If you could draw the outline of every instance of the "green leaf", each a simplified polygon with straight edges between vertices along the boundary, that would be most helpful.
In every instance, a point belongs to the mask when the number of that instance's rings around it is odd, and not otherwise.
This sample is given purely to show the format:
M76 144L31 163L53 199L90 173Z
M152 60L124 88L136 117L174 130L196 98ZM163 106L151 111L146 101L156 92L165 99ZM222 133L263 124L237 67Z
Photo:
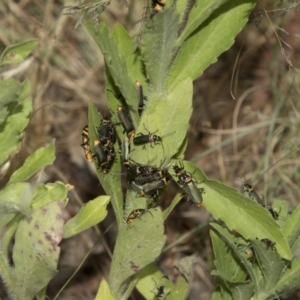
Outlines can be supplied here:
M1 81L0 82L0 112L2 111L4 107L11 103L16 102L19 100L19 96L21 93L23 89L23 87L22 83L12 78ZM1 118L0 120L0 124L5 120Z
M10 46L5 49L2 54L0 60L0 66L2 66L6 64L19 63L21 62L34 50L38 43L38 39L33 39L35 40L30 40L16 44Z
M168 90L172 91L177 85L188 77L190 77L194 80L199 77L208 66L217 61L217 57L232 45L236 36L241 30L247 22L249 14L257 1L255 0L232 0L218 8L189 38L185 42L182 46L175 60L168 79ZM216 1L211 1L212 3Z
M124 225L119 232L117 239L113 257L109 279L109 283L112 292L115 298L119 300L120 287L124 281L150 263L154 261L156 257L160 254L165 242L165 241L162 211L158 208L150 209L150 210L138 219L133 220L133 224L129 227Z
M298 257L300 254L300 234L294 242L292 247L291 248L291 249L293 256L294 259Z
M125 200L124 211L124 219L128 219L127 218L133 210L142 209L147 209L146 197L142 197L140 196L128 186Z
M7 115L8 117L9 112L7 107L4 107L0 109L0 124L3 124L5 119L6 119Z
M5 229L5 233L3 238L1 250L3 251L3 255L6 257L8 257L9 246L11 242L11 239L15 232L19 224L23 217L23 215L19 214L17 214L8 224Z
M281 257L291 261L291 250L278 225L273 219L270 213L263 207L240 194L237 190L229 187L217 181L208 180L202 171L192 164L186 161L184 161L185 170L190 173L195 172L193 176L197 181L204 181L201 185L205 190L205 195L203 193L204 205L209 212L213 215L215 219L221 219L230 230L234 230L241 234L245 239L252 240L257 238L260 240L265 238L277 243L276 244L276 248Z
M180 28L181 27L186 24L184 24L184 23L187 18L189 13L191 9L192 1L190 0L176 0L178 1L174 2L176 10L179 15ZM182 27L180 31L182 31L183 28Z
M217 0L213 1L209 0L205 0L200 2L198 2L194 5L188 17L188 21L186 25L184 30L179 39L180 41L179 45L181 45L183 41L187 39L191 34L192 33L218 8L223 4L229 0Z
M152 147L148 144L145 150L141 150L142 146L135 146L131 154L131 158L139 163L144 164L151 162L151 164L159 166L163 164L165 166L169 164L170 160L177 152L186 136L187 131L189 127L189 121L192 111L192 101L193 87L192 82L189 78L182 82L163 100L152 100L149 107L143 113L140 124L137 130L137 133L149 134L145 128L152 133L155 132L158 136L162 137L162 141L161 145L155 145ZM141 149L140 152L136 150Z
M16 284L14 280L12 279L11 268L10 266L11 264L8 258L1 254L0 257L1 278L1 279L4 284L5 282L6 291L9 296L10 299L16 299L14 293L16 289Z
M286 200L282 199L276 199L273 204L272 207L273 211L278 213L278 220L276 220L277 224L283 229L285 226L287 220L288 214L288 208Z
M39 185L35 190L33 198L31 204L31 208L34 210L38 209L50 203L59 199L60 200L64 200L65 202L67 195L67 189L65 184L61 182L57 182L53 183L49 183L45 185L43 184Z
M260 290L260 294L265 293L266 296L269 295L270 290L276 285L282 274L284 266L283 262L279 255L278 255L274 249L267 249L266 245L261 242L262 241L256 240L252 240L251 243L256 257L259 261L259 265L264 278L264 282L263 289Z
M224 300L229 298L226 298L222 295L220 289L219 291L219 287L216 291L215 290L211 297L211 300Z
M154 264L149 264L134 276L134 277L139 279L137 283L136 287L139 291L144 297L146 299L154 299L158 293L161 286L163 286L164 295L163 299L168 300L181 300L185 299L180 297L179 292L172 282L170 282L166 276L164 276Z
M29 121L29 116L31 109L31 99L27 98L23 101L24 94L28 90L29 86L26 82L23 86L23 91L19 95L18 101L23 100L17 104L13 103L7 106L8 110L8 115L6 119L6 122L0 125L0 138L1 142L0 147L0 164L2 164L13 152L17 150L19 141L22 133L26 127Z
M237 268L239 276L235 281L236 283L240 283L245 280L245 275L241 267L242 266L244 267L252 281L255 287L255 290L258 291L260 287L260 282L262 278L259 274L256 274L254 268L253 270L253 265L252 265L243 253L242 255L238 248L235 244L236 240L228 231L228 230L215 223L211 223L210 225L225 239L226 243L231 249L239 261L240 263L239 268ZM219 253L220 260L224 260L221 252L219 252ZM231 280L232 283L235 280Z
M109 203L109 198L111 197L105 196L100 196L92 200L91 200L84 205L76 215L76 216L70 219L64 226L64 238L68 238L73 236L97 224L102 221L106 217L107 213L107 206Z
M117 23L113 30L112 35L113 36L120 55L125 62L126 63L127 71L131 86L135 84L136 80L142 83L144 95L147 95L148 89L147 83L148 83L143 62L140 55L138 51L134 51L136 45L134 41L128 34L124 27ZM127 100L134 113L133 114L133 121L137 124L139 119L137 110L138 106L138 99L135 92L134 96L132 93L134 91L130 87L131 98ZM114 111L116 111L116 105L114 109L110 108Z
M284 227L282 231L284 236L285 236L291 248L293 246L297 238L299 237L300 231L299 221L300 217L300 205L298 205L298 206L292 213L288 218ZM295 253L294 251L293 254Z
M137 120L137 101L135 87L135 80L129 77L128 71L125 58L121 55L128 52L128 49L122 51L121 48L118 48L114 35L109 34L107 26L103 23L100 24L99 30L98 34L95 33L93 24L89 23L86 26L86 27L100 47L104 56L106 68L108 68L111 75L113 79L115 84L121 93L125 98L127 104L134 113L134 121ZM130 37L122 31L122 34L119 26L118 26L116 35L121 34L125 42L125 45L129 45L131 41L126 41ZM132 48L132 52L134 52L134 48Z
M114 124L116 124L115 129L117 133L117 134L121 141L127 136L123 129L123 128L120 123L120 121L117 115L117 107L119 106L123 106L124 104L123 100L117 97L118 90L114 83L113 79L107 67L105 71L106 77L106 97L108 101L108 107L111 112L112 112L112 116L111 119ZM129 110L130 115L135 124L138 124L139 120L139 117L132 113L132 110ZM136 103L136 107L137 109L137 105ZM121 166L120 169L121 171Z
M155 294L155 291L157 283L158 282L164 277L164 274L152 263L145 267L135 275L134 276L134 277L139 279L136 285L137 290L143 295L145 299L153 299Z
M281 295L299 288L299 283L300 263L300 256L299 256L291 262L291 265L281 277L278 282L274 288L275 289L276 289L273 294L277 295Z
M117 161L117 158L116 158L109 172L105 174L101 171L97 165L97 160L93 160L96 168L96 173L99 180L101 184L107 195L111 196L110 199L114 210L119 228L123 225L123 196L121 188L121 169L120 160ZM92 102L89 102L88 108L89 124L89 132L90 144L93 154L94 150L93 141L97 138L95 130L99 125L101 121L101 118L97 110ZM115 144L115 148L118 146Z
M210 233L212 240L214 254L215 258L214 263L218 272L213 272L227 281L232 282L240 282L245 280L246 276L242 266L232 252L225 244L219 236L212 231Z
M142 146L131 145L131 153L130 158L134 161L138 162L141 164L149 164L160 167L165 167L169 164L171 157L176 154L186 136L189 125L189 119L192 112L192 89L193 89L191 80L188 79L181 83L166 99L159 101L152 100L149 107L144 111L137 133L150 134L145 128L152 133L154 132L162 138L162 143L151 146L150 144L146 145L146 150L142 150ZM129 214L133 209L146 208L145 198L140 197L136 197L136 193L129 190L126 197L125 204L125 216ZM166 212L165 217L170 211L172 207ZM185 98L185 102L181 100ZM177 202L173 202L174 206ZM175 201L179 201L177 198Z
M181 274L176 283L176 287L178 292L178 299L187 299L190 289L190 284L183 275L182 276Z
M15 171L11 177L9 183L21 181L25 181L26 180L32 176L39 170L45 166L52 164L55 159L55 150L54 141L52 141L50 145L48 147L44 147L40 148L34 153L27 158L22 167Z
M188 141L187 136L183 141L183 142L179 149L177 153L177 156L175 156L179 159L183 159L184 158L184 154L186 150L188 145Z
M16 294L16 299L32 299L40 290L46 286L51 279L55 276L60 250L59 244L63 235L63 220L62 213L63 201L55 201L44 206L35 211L30 219L22 219L16 233L15 242L13 250L13 257L14 267L12 270L12 276L18 288L13 292Z
M35 297L36 299L37 300L43 300L47 299L47 287L44 287L41 291L37 293Z
M251 299L251 297L253 294L253 287L251 283L250 282L247 282L243 283L228 283L229 286L232 293L232 298L235 300Z
M232 294L228 287L225 288L222 284L223 281L220 280L221 289L222 299L223 300L232 300Z
M147 74L149 74L151 84L153 84L152 97L160 99L165 97L166 89L166 84L170 65L175 47L179 25L179 16L175 9L169 7L155 16L152 21L146 24L142 31L141 51L145 65L146 65Z
M179 293L177 289L174 285L167 277L164 277L157 283L156 288L156 297L158 296L158 292L163 292L165 298L163 299L170 300L182 300L182 298L179 298ZM161 286L162 288L163 286L163 290L159 290Z
M102 279L102 280L99 287L95 300L114 300L114 298L111 293L109 286L106 280L104 279Z
M19 183L14 183L6 185L0 192L0 200L1 198L0 207L0 214L1 218L4 214L15 213L20 213L30 218L31 212L30 205L32 198L32 192L30 184L25 182L17 182Z
M129 35L125 28L121 24L117 23L116 24L113 29L112 36L117 46L117 51L118 49L120 57L125 60L126 66L131 69L128 70L129 76L132 80L137 79L142 76L144 78L145 74L142 71L143 63L140 56L134 51L136 46L134 41Z
M14 218L16 214L14 213L6 213L3 215L1 215L0 222L0 230L5 226Z

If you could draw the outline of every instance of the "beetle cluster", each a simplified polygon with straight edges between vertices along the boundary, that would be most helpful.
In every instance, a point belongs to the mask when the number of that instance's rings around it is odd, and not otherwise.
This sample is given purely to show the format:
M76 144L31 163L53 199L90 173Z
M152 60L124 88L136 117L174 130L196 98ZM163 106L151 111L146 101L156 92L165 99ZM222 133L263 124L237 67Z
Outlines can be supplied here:
M162 145L163 138L172 133L163 136L159 136L149 131L144 127L148 132L148 134L137 133L129 111L124 105L118 105L116 108L118 118L120 123L114 123L108 117L103 116L99 127L95 129L96 139L91 142L89 137L88 124L83 128L82 135L82 145L86 158L90 161L95 161L96 166L104 173L108 173L112 166L116 156L114 145L118 139L115 126L122 125L125 135L120 144L121 161L124 168L127 179L129 189L135 192L137 197L146 197L147 208L133 210L126 219L126 223L130 225L134 219L139 217L147 211L151 207L155 206L162 189L168 184L172 177L167 168L163 168L151 165L150 162L143 164L134 161L130 159L131 145L140 146L144 146L149 143L151 147L158 144ZM196 185L197 182L193 180L192 175L186 172L182 166L173 165L174 178L177 178L176 182L179 186L197 206L201 206L203 201L202 196L204 189L198 189ZM138 102L138 112L141 117L144 108L144 101L146 98L143 93L143 89L140 82L136 81L135 85Z
M98 166L105 174L109 171L116 155L115 151L114 144L116 140L116 134L114 126L110 119L108 117L104 116L98 131L97 132L97 139L95 139L93 143L94 149L94 155L92 152L90 146L90 142L88 129L88 125L85 126L82 131L82 142L81 146L83 147L85 155L88 161L92 162L95 158Z

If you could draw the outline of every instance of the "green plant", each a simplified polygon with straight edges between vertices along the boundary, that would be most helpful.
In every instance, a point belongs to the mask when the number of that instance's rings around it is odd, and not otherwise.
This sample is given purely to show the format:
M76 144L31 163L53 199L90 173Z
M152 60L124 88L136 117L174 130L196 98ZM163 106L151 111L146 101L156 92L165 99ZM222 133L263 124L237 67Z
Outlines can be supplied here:
M277 199L274 203L274 207L280 212L280 217L276 222L277 228L279 227L292 252L292 260L283 259L275 249L275 244L265 240L251 239L246 240L240 237L230 234L228 230L223 228L217 224L212 224L214 230L210 231L214 250L216 271L212 271L214 275L218 276L219 282L218 288L211 299L239 299L242 297L246 299L273 299L298 287L297 273L299 272L299 235L300 231L298 223L299 215L299 207L289 216L286 201Z
M45 167L52 164L55 159L55 148L54 141L47 146L37 150L26 159L23 165L8 176L11 162L18 158L17 152L20 148L25 129L28 124L31 112L31 99L29 95L30 88L27 81L22 83L13 79L0 80L0 137L1 141L0 150L0 156L2 187L0 191L0 227L1 231L0 266L0 274L9 296L13 299L33 299L36 295L40 300L45 298L47 285L57 272L57 264L61 248L58 245L63 238L68 238L100 222L107 214L106 207L109 201L109 196L101 196L91 201L79 211L79 213L65 224L62 215L62 211L67 202L67 196L68 186L60 182L44 184L40 183L36 180L28 180ZM36 41L30 41L8 47L1 56L1 66L11 63L21 63L36 46ZM13 238L15 242L11 250Z
M96 32L92 23L86 26L100 47L104 56L106 69L106 93L109 109L113 112L112 119L117 124L117 106L127 105L137 132L146 134L145 128L162 136L169 134L163 141L163 145L147 146L146 151L136 145L130 155L131 160L144 165L149 163L167 169L176 182L176 177L172 170L172 166L182 163L186 171L193 175L194 180L200 182L205 191L203 196L205 208L218 220L222 220L228 228L240 234L240 238L249 249L253 247L255 253L260 249L264 254L273 251L282 265L283 260L290 261L292 256L290 246L280 227L265 208L250 200L231 188L219 182L208 179L201 170L189 162L181 160L186 147L186 134L191 113L191 105L193 88L192 83L220 54L231 46L234 38L244 25L248 15L255 3L250 1L218 1L213 3L209 1L197 3L188 14L188 3L179 0L174 6L166 5L163 11L157 14L143 27L138 48L121 25L116 24L111 34L103 23ZM147 209L146 198L137 198L135 192L128 187L124 206L121 188L121 178L116 174L121 174L121 160L114 162L109 174L104 174L98 169L97 174L102 185L111 199L117 219L119 230L110 273L109 284L112 295L117 299L126 299L135 285L147 300L154 297L152 293L157 287L154 282L160 282L164 276L152 263L161 251L165 241L162 223L180 199L180 195L176 196L168 209L163 212L159 208L152 208L131 226L129 231L123 220L127 218L133 210ZM246 280L247 274L242 263L238 262L234 266L239 274L233 273L234 280L240 284L249 296L259 298L262 293L261 286L257 287L250 281ZM171 282L163 283L169 289L165 299L176 299L176 295L180 295L179 299L186 297L189 287L186 268L182 273L182 277L175 286ZM136 96L134 84L137 79L145 87L147 98L147 107L140 118L138 114L138 100ZM101 121L101 117L95 107L89 104L89 129L91 142L97 138L95 131ZM240 290L229 290L227 282L230 278L221 278L224 282L213 296L217 299L226 296L236 298ZM260 240L269 240L275 243L274 249L265 249ZM236 246L240 258L243 255L243 263L247 262L246 254ZM223 250L215 251L217 259L227 251L225 245ZM118 126L117 131L121 141L125 136ZM212 233L214 248L217 240L216 235ZM263 295L271 298L275 294L268 291L270 295ZM219 277L223 274L215 272ZM183 25L186 17L188 21Z
M221 220L235 235L213 222L211 235L215 256L216 275L219 283L212 299L266 299L276 297L297 287L299 235L298 222L298 208L289 217L285 202L277 202L273 205L281 217L275 221L267 209L250 200L231 188L217 181L209 180L201 170L182 158L186 148L186 134L190 117L193 89L192 83L220 54L231 46L237 33L242 29L256 1L202 1L193 5L188 1L178 1L174 4L169 3L144 26L137 46L122 26L117 24L111 34L103 23L98 29L98 24L87 24L86 28L99 44L105 58L106 68L106 94L114 123L118 123L116 108L126 102L137 132L147 133L145 127L161 136L168 135L161 145L147 146L146 150L132 145L131 159L141 164L149 163L167 169L175 181L178 181L171 167L182 163L187 172L192 174L197 186L205 189L204 206L217 220ZM179 193L163 213L160 208L152 208L129 226L124 221L134 209L147 209L147 201L128 188L124 203L121 185L121 158L117 158L107 174L102 173L95 162L99 179L108 196L101 196L90 202L72 219L64 225L54 218L61 214L61 204L65 205L67 188L61 182L33 187L25 181L46 165L54 161L54 142L47 147L39 149L27 159L23 166L12 175L9 181L0 193L0 227L4 233L2 242L0 272L10 294L13 298L32 299L35 295L40 299L45 299L47 282L55 275L60 239L70 237L103 220L106 215L106 207L110 198L114 209L119 229L108 283L102 279L96 299L126 299L135 286L146 299L154 299L163 287L164 299L185 299L188 295L193 263L192 257L183 258L176 266L181 275L175 285L168 280L153 262L161 253L165 244L164 221L183 196ZM5 141L0 152L4 154L1 160L3 173L8 163L8 157L18 148L18 142L27 123L31 100L22 94L28 95L28 84L11 80L1 81L2 124L1 141ZM94 155L94 142L101 117L94 105L89 103L89 122L90 146ZM147 99L146 106L141 118L138 113L138 104L134 84L136 80L142 82ZM35 222L42 222L44 232L54 229L55 241L47 235L41 238ZM23 44L12 46L13 52L6 51L2 58L11 58L22 48ZM13 248L12 261L9 260L8 246L15 232L15 244ZM49 254L49 239L52 247L56 248L55 254ZM122 130L117 126L118 137L125 138ZM101 5L94 4L92 12L96 13ZM273 243L268 246L260 241L267 239ZM36 42L23 43L30 48ZM25 50L19 62L28 55ZM39 248L40 241L46 248ZM48 221L44 222L46 212ZM89 13L85 5L84 12ZM41 255L46 257L39 261ZM125 98L122 102L120 94ZM248 260L246 256L254 256Z

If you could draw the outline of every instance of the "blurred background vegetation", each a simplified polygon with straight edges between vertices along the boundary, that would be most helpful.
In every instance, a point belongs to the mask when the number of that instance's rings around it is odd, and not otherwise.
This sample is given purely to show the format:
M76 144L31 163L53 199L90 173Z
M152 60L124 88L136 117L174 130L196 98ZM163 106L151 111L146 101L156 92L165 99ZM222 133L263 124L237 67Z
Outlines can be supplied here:
M300 196L299 177L300 162L298 153L300 112L299 92L300 66L300 1L279 1L263 0L258 3L243 31L238 35L232 48L220 56L218 62L209 67L194 84L194 110L188 135L189 141L186 157L202 169L209 178L219 180L240 190L245 179L253 184L269 205L277 198L286 199L291 211L298 205ZM138 35L142 24L141 19L146 8L151 5L144 0L130 0L127 7L122 0L112 0L102 15L93 14L83 17L80 12L71 16L65 14L64 6L88 4L93 1L64 0L2 0L0 4L0 53L9 45L34 38L39 40L38 46L27 62L17 69L11 66L3 68L0 75L2 79L12 75L10 70L14 69L14 77L21 80L29 79L33 104L31 120L20 146L20 151L12 159L10 174L23 163L26 157L55 138L57 158L55 164L33 178L34 183L60 180L74 187L69 193L70 201L63 214L66 220L75 215L84 203L104 193L96 177L94 167L85 158L81 145L81 130L87 123L87 102L92 100L103 113L108 113L104 93L104 62L100 50L84 28L79 25L81 21L97 18L111 27L117 22L122 23L132 36ZM213 267L212 249L208 233L211 218L205 208L196 209L190 201L181 200L165 223L167 247L157 263L162 272L172 280L176 280L177 272L173 266L179 258L189 255L195 255L194 276L189 299L209 299L216 283L210 272ZM58 299L93 299L102 276L107 278L117 230L112 209L110 207L108 218L97 227L86 231L73 238L63 241L58 275L49 285L48 294L51 300L77 268L88 251L96 244L88 258L60 295ZM171 183L159 204L164 208L168 206L177 189ZM0 284L0 298L5 299L4 288ZM295 292L283 299L298 299ZM143 299L136 291L131 299ZM1 179L2 184L6 181L6 177Z

